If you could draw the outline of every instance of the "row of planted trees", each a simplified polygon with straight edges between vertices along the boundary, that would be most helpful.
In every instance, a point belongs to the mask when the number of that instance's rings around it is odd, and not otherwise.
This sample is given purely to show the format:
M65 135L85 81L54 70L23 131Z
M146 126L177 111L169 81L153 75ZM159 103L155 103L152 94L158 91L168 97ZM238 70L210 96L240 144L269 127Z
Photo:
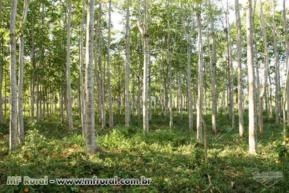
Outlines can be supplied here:
M244 124L244 110L248 109L249 117L249 149L252 154L256 151L256 140L257 128L263 132L263 115L275 117L276 122L287 124L289 119L288 110L288 35L287 12L285 0L279 6L282 10L276 10L276 1L249 1L244 5L238 2L209 0L203 1L177 1L163 0L153 1L145 0L133 1L129 0L121 1L68 0L64 1L37 0L28 0L22 1L13 0L9 2L0 0L0 33L1 37L0 58L1 65L0 72L0 116L1 120L10 113L10 149L12 150L24 140L24 117L40 120L58 113L69 129L76 127L74 120L76 116L81 117L81 126L90 152L96 151L95 128L113 127L120 122L114 118L118 114L124 114L124 122L127 128L131 123L131 117L140 117L145 132L149 132L149 124L154 114L161 114L169 117L168 127L174 127L175 116L186 114L188 131L192 132L195 127L198 142L204 142L204 125L210 125L214 134L218 132L218 115L224 111L228 113L228 120L233 128L238 128L241 137L248 126ZM211 113L211 124L204 122L203 114ZM117 16L122 18L122 29L115 20Z

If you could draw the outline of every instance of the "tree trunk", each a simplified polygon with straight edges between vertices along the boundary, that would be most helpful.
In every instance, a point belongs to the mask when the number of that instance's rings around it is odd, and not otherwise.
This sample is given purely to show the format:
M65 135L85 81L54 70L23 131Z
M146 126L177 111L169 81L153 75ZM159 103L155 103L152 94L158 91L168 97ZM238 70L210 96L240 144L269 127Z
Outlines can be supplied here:
M110 60L110 52L111 34L111 0L109 0L109 4L108 17L109 17L108 22L108 40L107 45L108 43L107 52L107 70L108 86L107 91L108 89L108 94L109 112L109 126L111 129L114 125L113 120L112 98L111 87L111 77Z
M72 111L72 106L71 87L71 73L70 69L71 63L70 48L71 30L71 1L69 0L67 0L67 36L66 55L66 88L67 106L66 110L67 112L67 118L68 128L71 129L73 128Z
M248 80L249 92L248 96L249 104L249 153L256 153L257 145L256 131L255 124L256 120L255 119L255 95L254 74L254 67L253 63L254 59L253 48L253 28L252 7L252 0L248 0L247 3L248 4L247 11L246 21L247 27L246 32L247 30L247 52L248 72Z
M241 46L242 41L241 28L241 23L239 6L239 0L235 0L235 13L236 17L237 33L237 53L238 71L238 106L239 124L239 133L240 137L243 137L244 133L244 127L243 108L243 88L242 82L243 84L242 78L243 80L242 65L242 44Z
M11 108L10 113L9 142L9 148L10 152L15 150L19 142L19 135L17 129L17 118L18 120L17 111L17 90L16 69L16 35L15 31L16 25L17 5L17 0L11 0L11 7L10 28L10 100Z
M286 2L287 1L283 0L283 17L284 29L284 33L286 52L286 59L285 57L286 65L286 76L285 93L285 98L284 102L286 105L286 107L283 107L287 109L287 116L285 115L285 123L283 134L285 139L287 135L286 128L288 126L289 122L289 46L288 31L287 27L288 28L286 12Z
M148 41L149 43L148 24L148 0L144 0L144 18L142 23L140 25L140 21L138 21L138 27L143 39L143 50L144 54L143 79L143 93L142 97L143 109L143 128L144 132L148 132L149 130L149 79L150 59L149 46Z
M203 116L203 91L203 75L204 77L203 65L202 40L202 31L201 14L201 10L198 10L197 14L197 18L198 36L198 44L197 42L198 48L198 89L197 108L197 141L201 143L205 142L204 141L203 130L203 120L202 122Z
M276 122L279 123L281 114L281 98L280 79L280 73L279 54L277 48L277 38L279 35L277 32L275 20L275 5L273 0L273 15L272 19L273 41L274 54L275 62L274 60L275 66L275 110Z
M80 87L80 105L81 119L82 131L82 135L85 139L87 134L85 126L85 119L86 121L85 114L85 73L85 63L84 58L85 60L84 52L83 48L84 44L83 36L85 35L85 30L84 28L86 16L85 15L85 9L86 5L85 0L82 0L82 17L80 29L80 34L79 39L80 45L80 60L79 75L80 83L79 81Z
M187 61L186 76L187 84L187 100L188 116L189 132L192 132L193 128L193 115L192 102L191 79L191 54L192 46L191 44L190 31L188 26L187 35Z
M267 100L266 101L267 96L268 78L269 65L268 50L267 40L266 27L266 23L264 19L262 4L262 2L260 2L260 9L261 27L261 35L263 40L264 52L264 70L263 79L263 83L261 87L260 92L259 117L259 130L261 134L263 131L263 114L264 98L266 102Z
M127 4L126 23L126 52L125 73L125 127L129 127L130 123L130 93L129 89L130 79L130 3L131 5L130 0L127 0Z
M86 89L86 105L85 103L86 111L86 132L87 130L86 142L87 148L89 153L94 153L96 149L95 123L95 119L94 98L94 77L93 52L94 46L93 48L94 26L94 0L89 0L87 14L87 20L86 41L86 65L85 69Z
M228 87L228 98L229 116L231 123L233 129L234 127L234 108L233 91L232 74L233 68L232 63L231 52L231 48L230 31L230 26L228 13L229 11L229 5L228 0L227 0L227 4L226 19L226 25L227 29L226 29L227 47L227 69Z
M167 55L168 73L168 84L169 98L168 102L169 114L169 127L172 128L173 126L173 109L172 88L172 67L171 60L172 50L170 45L174 42L171 41L170 32L170 28L171 28L169 20L168 21L168 29L167 46ZM169 0L167 0L167 6L169 10Z
M19 55L19 67L18 86L18 114L18 131L21 144L24 140L24 127L23 108L23 89L24 69L24 43L25 45L24 38L24 33L26 22L27 13L29 4L29 0L25 0L24 3L23 16L22 23L22 27L20 36Z
M217 106L216 87L216 54L215 35L215 30L213 17L211 15L210 19L211 21L210 32L210 37L211 41L210 54L211 72L211 90L212 102L211 106L212 112L212 130L216 135L217 131L217 125L216 121L217 113ZM211 12L213 11L211 6L211 1L209 2L210 6L210 10Z

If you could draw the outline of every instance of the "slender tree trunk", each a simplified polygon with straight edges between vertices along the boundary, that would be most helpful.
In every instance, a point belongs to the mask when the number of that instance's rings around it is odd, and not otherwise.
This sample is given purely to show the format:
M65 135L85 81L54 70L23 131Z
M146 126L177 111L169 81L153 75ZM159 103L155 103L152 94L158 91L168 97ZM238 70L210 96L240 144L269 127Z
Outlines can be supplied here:
M235 0L235 13L236 17L237 33L237 53L238 71L238 105L239 123L239 133L240 137L243 137L244 133L244 127L243 108L243 91L242 86L243 88L242 82L243 84L242 78L243 80L242 65L242 44L241 46L242 41L241 28L241 23L239 6L239 0Z
M259 108L260 106L259 113L259 129L260 133L262 133L264 128L263 127L263 121L264 97L266 102L267 100L266 101L267 96L268 78L269 65L268 48L267 41L266 26L266 22L265 22L263 13L262 2L260 4L260 9L261 27L261 35L263 40L264 54L264 70L263 79L263 83L260 90L260 101Z
M190 31L188 26L187 37L187 64L186 71L187 89L187 102L188 116L189 132L192 132L193 128L193 111L192 107L193 107L192 103L192 99L191 82L191 54L192 46L191 44Z
M211 90L212 102L211 106L212 112L212 130L216 135L217 131L217 125L216 121L217 113L217 106L216 87L216 55L215 36L215 30L213 17L211 15L210 20L211 20L210 33L211 44L210 53L211 72ZM211 0L210 2L210 10L212 13Z
M249 102L249 153L256 153L257 145L257 141L256 130L255 125L256 127L255 121L256 123L255 116L255 97L254 68L253 61L254 63L253 44L253 26L252 5L252 0L248 0L247 3L248 4L247 11L247 16L246 20L247 28L247 52L248 72L248 76L249 94L248 98Z
M233 92L232 74L233 68L232 64L231 51L231 47L230 32L229 15L228 17L229 11L229 5L228 0L227 0L227 4L226 19L226 23L227 29L226 29L227 47L227 68L228 86L228 98L229 106L228 104L229 110L229 117L231 121L232 129L234 126L234 105Z
M9 148L10 152L15 150L19 142L19 135L17 129L17 122L18 118L17 113L17 90L16 69L16 35L15 31L16 25L17 5L17 0L11 0L11 7L10 28L10 102L11 106L10 115L10 121L9 134L10 132L9 139Z
M177 80L177 84L178 88L177 93L177 105L178 113L180 114L182 110L182 102L180 101L182 101L181 97L182 99L181 84L181 80L180 73L178 73Z
M202 40L202 31L201 14L201 10L198 10L197 15L198 36L198 79L198 89L197 108L197 141L202 143L204 142L203 129L203 120L202 122L203 116L203 96L203 78L204 74L203 65Z
M284 106L285 106L286 103L286 107L285 107L283 107L287 109L287 117L285 113L285 116L284 130L283 133L285 139L287 135L286 127L288 126L289 122L289 40L287 35L288 33L287 15L286 14L286 2L287 1L283 0L283 16L284 30L284 34L286 50L286 59L285 57L286 65L286 78L285 91L285 95Z
M143 93L142 97L143 109L143 128L144 132L148 132L149 130L149 83L150 59L149 46L148 41L149 43L148 24L148 0L144 0L143 4L144 8L144 16L143 23L140 24L140 21L138 21L138 27L143 39L143 50L144 54L143 79Z
M129 89L130 79L130 3L131 5L130 0L127 0L127 4L126 23L126 53L125 72L125 126L128 127L129 127L130 123L130 93Z
M95 152L96 148L95 124L95 120L94 99L94 81L93 56L93 52L94 46L93 48L94 26L94 0L89 0L88 8L87 13L87 21L86 42L86 66L85 70L86 86L86 106L85 104L86 110L86 129L87 133L86 142L88 152L92 153Z
M103 3L99 2L99 8L97 22L97 43L98 41L97 50L97 62L95 65L98 72L96 74L98 78L97 81L99 97L99 106L101 123L101 127L103 130L106 126L106 120L105 101L105 68L102 62L102 44L103 46L102 38L103 40L102 33L102 28L101 30L102 22L102 4Z
M26 22L27 13L29 4L29 0L25 0L24 3L24 7L23 12L22 27L20 36L19 55L19 67L18 86L18 114L18 131L21 144L24 140L24 127L23 108L23 89L24 69L24 43L24 33Z
M84 45L84 39L85 31L84 27L86 18L85 9L86 5L85 0L82 0L82 19L81 21L79 41L80 43L80 60L79 75L80 83L79 81L80 87L80 105L81 119L82 131L82 135L85 139L86 138L86 134L85 121L86 120L85 115L85 74L85 59L83 47Z
M279 123L281 114L281 98L280 79L280 73L279 54L277 48L277 38L279 34L277 34L277 30L275 20L275 1L273 1L273 19L272 17L273 42L274 55L275 61L274 60L275 66L275 104L276 122Z
M71 72L70 68L71 64L70 47L71 31L71 1L69 0L66 1L67 5L67 36L66 55L66 88L67 106L66 110L67 112L67 117L68 128L71 129L73 128L72 111L72 106L71 87Z
M108 89L108 94L109 112L109 127L112 128L114 126L113 119L112 99L111 86L111 77L110 60L110 52L111 34L111 0L109 0L109 4L108 17L109 17L108 22L108 36L107 59L107 70L108 86L107 91Z
M169 127L172 128L173 126L173 104L172 87L172 67L171 60L172 50L170 45L173 43L171 39L170 28L171 28L169 20L168 21L168 29L167 46L167 55L168 73L168 83L169 99L168 103L169 113ZM169 0L167 0L167 6L169 10Z

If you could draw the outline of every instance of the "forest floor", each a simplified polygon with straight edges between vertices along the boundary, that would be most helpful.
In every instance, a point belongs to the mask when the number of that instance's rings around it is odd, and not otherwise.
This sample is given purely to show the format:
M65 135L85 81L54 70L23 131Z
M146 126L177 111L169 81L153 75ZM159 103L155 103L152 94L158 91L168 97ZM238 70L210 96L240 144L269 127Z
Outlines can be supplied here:
M8 154L8 126L2 125L0 129L0 192L7 193L13 192L52 193L81 192L85 193L104 192L162 192L166 193L199 192L257 193L262 192L289 192L289 183L287 175L288 161L282 143L282 128L275 125L273 121L265 120L265 132L258 136L258 155L251 155L247 153L248 146L247 133L243 138L239 138L237 127L233 129L228 126L226 116L219 117L219 133L215 136L208 132L208 158L205 162L203 148L196 144L194 139L195 133L189 134L182 123L186 123L186 117L176 117L175 128L171 129L167 128L168 118L154 117L155 121L152 124L152 131L145 135L138 125L125 129L120 125L110 130L98 130L97 144L102 150L94 155L85 154L85 145L81 135L80 128L69 131L56 119L44 120L40 122L26 121L26 135L25 144L13 154ZM51 179L58 178L90 178L95 175L99 178L112 178L116 176L123 178L139 178L143 176L152 180L151 185L137 186L70 186L66 185L26 186L22 184L15 186L6 186L7 176L27 176L37 178L47 176ZM279 174L284 174L283 178L278 178Z

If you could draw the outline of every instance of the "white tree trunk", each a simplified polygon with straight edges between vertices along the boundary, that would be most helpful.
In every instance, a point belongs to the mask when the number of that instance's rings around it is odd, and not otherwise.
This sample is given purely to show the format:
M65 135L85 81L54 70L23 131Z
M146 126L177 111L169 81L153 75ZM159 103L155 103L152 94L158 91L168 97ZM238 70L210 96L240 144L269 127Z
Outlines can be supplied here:
M285 98L284 102L286 103L286 107L283 107L287 109L287 115L282 115L285 116L285 121L284 131L284 138L287 136L286 129L289 123L289 45L288 32L288 28L286 10L286 2L287 1L283 0L283 17L284 29L284 33L286 52L286 60L285 58L286 64L286 76L285 93Z
M85 34L85 30L84 28L86 16L85 11L86 11L85 9L86 5L85 0L83 0L82 3L82 17L80 29L80 44L79 42L80 50L80 56L79 61L80 59L79 75L80 83L79 81L80 87L80 106L81 116L82 134L85 139L86 135L85 120L86 120L85 115L85 64L85 60L84 51L83 46L84 48L84 42L83 37Z
M253 44L253 27L252 6L252 0L248 0L247 2L248 6L247 9L246 24L247 30L246 28L247 36L247 53L248 73L248 80L249 92L248 96L249 104L249 153L256 153L257 145L257 141L256 130L255 125L256 127L255 121L256 123L255 116L255 93L254 72L254 68L253 61L254 63Z
M67 109L66 107L67 113L67 118L68 128L71 129L73 128L72 111L72 106L71 87L71 72L70 68L71 64L70 47L71 31L71 1L69 0L67 0L67 36L66 55L66 89L67 105Z
M242 78L243 80L242 65L242 44L241 46L242 41L241 28L241 23L239 6L239 0L235 0L235 13L236 17L237 33L237 53L238 71L238 105L239 123L239 133L240 137L243 137L244 133L244 127L243 108L243 91L242 86L243 88L242 82L243 84Z
M25 45L24 38L24 33L26 22L27 13L29 4L29 0L25 0L24 3L23 16L22 23L22 27L20 36L19 55L19 67L18 86L18 114L18 131L21 144L24 140L24 128L23 109L23 89L24 69L24 43Z
M108 40L107 45L108 43L107 52L107 70L108 86L107 91L108 89L108 94L109 112L109 126L111 129L114 125L113 120L112 98L111 87L111 77L110 60L110 52L111 34L111 0L109 0L109 4L108 17L109 17L108 22Z
M17 0L11 0L11 7L10 28L10 101L11 107L10 114L10 118L9 133L10 131L9 140L9 150L11 151L15 150L18 144L19 140L18 138L19 136L17 129L17 122L18 118L17 113L17 90L16 69L16 35L15 31L16 25L17 5Z
M229 15L228 17L229 11L229 5L228 0L227 1L226 20L226 25L227 29L226 29L227 47L227 66L228 90L228 99L229 105L228 103L229 111L229 116L231 123L233 129L234 127L234 104L233 93L232 72L233 70L231 52L231 43L230 30Z
M131 0L127 0L127 5L126 22L126 53L125 72L125 127L129 127L130 123L130 107L131 109L130 102L130 93L129 89L130 81L130 3Z
M279 35L277 32L276 24L275 19L275 1L273 1L273 15L272 19L273 41L274 54L275 62L274 60L275 66L275 104L276 122L278 122L279 124L281 113L281 98L280 79L280 69L279 58L279 54L277 48L277 38Z
M265 103L267 101L265 98L267 98L268 79L269 63L267 39L266 28L266 23L264 19L262 4L262 2L260 2L260 9L261 27L261 35L263 40L264 52L264 67L263 82L260 91L260 101L259 108L260 106L259 113L259 130L261 134L263 131L263 113L264 99L265 99Z
M216 121L217 113L217 105L216 86L216 55L215 36L215 30L213 17L211 15L210 20L211 25L210 28L210 35L211 43L210 54L211 72L211 93L212 101L211 105L212 113L212 130L216 135L217 131L217 125ZM211 2L209 2L210 4L210 11L213 12Z
M202 118L203 114L203 80L204 73L203 64L203 55L202 51L203 47L202 42L202 30L201 15L201 11L200 9L197 13L197 17L198 37L198 81L198 89L197 108L197 141L202 143L204 142L203 129L203 120L202 122L203 116Z
M144 62L143 71L143 88L142 92L143 120L143 128L144 132L148 132L149 130L149 76L150 62L149 43L148 24L148 1L150 0L145 0L143 1L144 11L143 22L139 21L138 22L138 27L143 39L143 49L144 59L143 64Z
M93 48L94 26L94 0L88 0L87 19L86 41L86 65L85 69L86 91L86 106L85 104L86 110L86 130L87 132L86 143L88 151L91 153L95 152L96 148L95 124L95 119L94 98L94 74L93 53L94 46Z
M188 116L189 132L192 132L193 128L193 111L192 98L191 81L191 59L192 45L190 35L190 31L188 26L187 37L187 63L186 72L187 90L187 104Z

